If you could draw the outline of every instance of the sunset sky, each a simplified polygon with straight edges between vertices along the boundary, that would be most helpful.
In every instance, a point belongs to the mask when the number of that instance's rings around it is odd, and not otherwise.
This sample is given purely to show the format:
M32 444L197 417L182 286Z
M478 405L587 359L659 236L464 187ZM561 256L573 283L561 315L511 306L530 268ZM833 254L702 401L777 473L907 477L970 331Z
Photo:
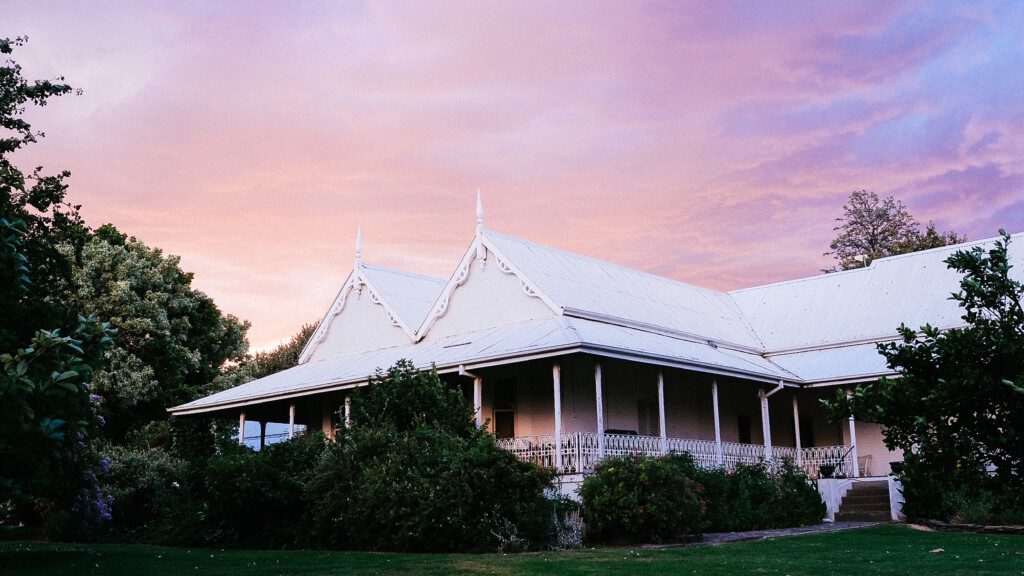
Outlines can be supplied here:
M365 260L447 278L473 236L475 191L482 190L488 228L713 288L731 289L814 274L823 266L835 219L849 191L864 188L903 199L916 217L979 239L995 235L998 228L1024 232L1024 2L875 2L871 3L616 3L275 3L219 3L190 8L141 3L0 2L0 36L29 36L14 57L34 79L62 75L84 94L64 97L29 115L46 137L15 159L24 168L39 164L73 172L70 195L90 225L111 224L174 255L224 310L251 321L253 348L266 349L321 316L352 266L356 225L363 226Z

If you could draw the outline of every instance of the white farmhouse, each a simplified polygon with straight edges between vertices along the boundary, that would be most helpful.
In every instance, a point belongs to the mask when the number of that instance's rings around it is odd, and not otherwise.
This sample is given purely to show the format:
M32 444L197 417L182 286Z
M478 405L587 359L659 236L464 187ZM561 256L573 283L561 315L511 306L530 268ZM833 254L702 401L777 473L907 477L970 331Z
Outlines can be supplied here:
M950 327L963 325L960 308L948 296L958 289L960 277L942 262L955 250L992 243L988 240L875 260L868 267L728 292L714 291L504 235L484 228L478 199L476 235L448 281L363 263L358 238L354 268L305 348L296 367L169 409L174 414L240 415L241 422L289 422L289 430L320 428L329 436L345 422L350 393L376 371L404 358L425 369L434 365L444 380L463 389L475 408L477 422L493 432L501 445L524 459L556 469L568 481L576 480L606 454L687 452L707 467L789 458L815 478L821 475L855 477L888 475L890 462L902 457L886 450L878 424L828 421L820 400L890 373L875 343L896 340L898 325ZM1012 261L1021 260L1022 233L1011 244Z

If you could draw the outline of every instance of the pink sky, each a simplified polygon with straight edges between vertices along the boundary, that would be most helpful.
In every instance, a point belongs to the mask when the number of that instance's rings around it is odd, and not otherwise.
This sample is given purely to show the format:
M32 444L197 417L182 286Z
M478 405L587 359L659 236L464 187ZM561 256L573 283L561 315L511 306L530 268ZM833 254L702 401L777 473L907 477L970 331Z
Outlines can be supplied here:
M250 339L256 350L271 346L322 314L352 266L355 227L362 224L367 261L447 277L473 235L475 190L483 191L488 228L713 288L730 289L814 274L824 266L834 220L850 190L865 188L900 197L917 217L977 238L1024 230L1024 9L1020 3L974 2L963 5L888 1L855 5L742 3L705 8L703 3L428 3L282 3L254 8L249 2L184 8L155 3L8 3L0 35L31 38L15 55L29 77L64 76L85 94L63 98L30 116L47 137L20 156L18 163L73 171L71 194L91 226L108 222L181 260L222 309L253 322Z

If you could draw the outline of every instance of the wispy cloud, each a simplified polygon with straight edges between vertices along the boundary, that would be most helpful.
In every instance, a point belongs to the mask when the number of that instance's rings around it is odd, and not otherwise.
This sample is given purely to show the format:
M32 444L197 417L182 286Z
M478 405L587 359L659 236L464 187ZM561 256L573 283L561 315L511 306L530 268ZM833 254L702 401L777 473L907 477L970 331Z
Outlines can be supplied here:
M363 225L368 259L445 277L472 235L474 190L483 189L489 227L711 287L732 288L814 273L823 266L834 220L848 191L865 187L903 198L921 220L931 219L975 238L991 236L997 227L1024 228L1024 9L1018 2L944 3L886 2L849 4L581 4L379 3L215 4L186 8L157 3L26 3L5 8L4 34L32 37L17 55L28 73L48 78L62 73L86 94L62 99L32 117L49 136L20 160L73 170L73 194L91 224L110 222L183 258L197 282L227 310L254 321L253 344L270 345L321 313L350 267L354 228Z

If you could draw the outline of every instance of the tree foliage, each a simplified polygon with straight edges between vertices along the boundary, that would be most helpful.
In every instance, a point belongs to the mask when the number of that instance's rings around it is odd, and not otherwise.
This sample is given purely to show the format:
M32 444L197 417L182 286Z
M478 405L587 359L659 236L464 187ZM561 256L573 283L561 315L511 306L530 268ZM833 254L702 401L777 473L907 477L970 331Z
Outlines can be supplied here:
M699 467L689 453L661 457L625 456L607 458L596 467L594 473L585 478L580 490L588 539L597 542L677 542L708 530L716 532L743 531L819 524L826 512L822 499L803 471L786 460L774 471L764 464L747 465L739 464L732 470Z
M907 455L906 466L919 482L910 488L926 499L947 490L931 491L921 484L934 483L934 474L924 474L922 468L945 471L940 476L969 478L981 484L989 480L1024 493L1024 315L1024 286L1010 274L1012 268L1008 255L1011 238L1001 231L1002 236L988 251L980 246L955 252L945 263L963 275L959 291L950 296L963 308L965 327L942 330L926 325L918 332L902 324L899 330L903 340L878 346L890 368L898 373L898 378L883 378L877 384L857 387L851 400L839 395L831 406L838 415L853 413L860 419L881 423L888 447L902 449Z
M301 352L316 328L316 324L303 324L299 330L287 341L268 351L247 355L236 363L225 369L210 385L207 392L211 393L220 391L252 381L287 369L296 366Z
M401 361L386 372L379 373L353 397L353 427L341 430L336 443L327 451L309 487L312 526L327 547L373 550L444 551L494 550L500 542L513 540L537 547L546 547L554 536L552 504L543 494L551 485L551 472L523 462L497 446L492 436L473 425L472 414L461 391L445 386L434 372L419 372L408 361Z
M46 524L64 529L72 524L71 516L99 518L106 514L105 499L98 491L95 474L99 462L86 443L103 421L95 411L97 397L90 394L88 384L106 349L112 345L113 328L93 317L84 317L58 297L65 286L71 263L65 253L57 249L57 241L69 245L71 254L86 234L76 208L65 203L67 172L45 177L39 167L27 176L10 161L9 155L40 136L22 116L28 103L43 107L49 99L72 91L62 80L29 82L22 77L21 67L8 58L0 70L0 125L6 132L0 139L0 305L0 362L3 366L0 375L0 523L17 522L27 526ZM0 39L0 54L11 54L25 39Z
M27 105L45 106L48 100L71 92L72 88L60 79L28 81L22 75L22 67L8 57L0 69L0 126L6 130L0 137L0 266L0 319L0 350L8 350L28 342L39 329L61 329L66 335L78 325L78 312L62 303L61 292L66 286L72 264L57 245L68 245L73 253L84 243L87 231L78 213L78 207L66 203L68 171L46 176L40 166L27 174L11 162L10 155L41 137L22 116ZM0 39L0 54L9 55L26 39Z
M881 200L875 192L862 190L852 192L843 208L843 215L835 220L839 223L833 230L840 232L830 245L830 251L824 254L835 256L840 269L846 270L866 266L875 259L963 242L967 239L952 231L938 233L934 223L929 222L924 231L902 202L890 196Z
M122 234L109 224L99 228L82 249L80 260L73 268L71 301L80 311L108 319L118 331L118 345L106 355L107 367L96 374L96 390L102 397L102 412L108 420L106 435L115 442L124 442L154 422L167 422L166 407L195 399L218 376L225 362L241 358L248 346L244 336L250 325L231 315L224 315L209 297L191 286L193 275L182 270L179 259Z

